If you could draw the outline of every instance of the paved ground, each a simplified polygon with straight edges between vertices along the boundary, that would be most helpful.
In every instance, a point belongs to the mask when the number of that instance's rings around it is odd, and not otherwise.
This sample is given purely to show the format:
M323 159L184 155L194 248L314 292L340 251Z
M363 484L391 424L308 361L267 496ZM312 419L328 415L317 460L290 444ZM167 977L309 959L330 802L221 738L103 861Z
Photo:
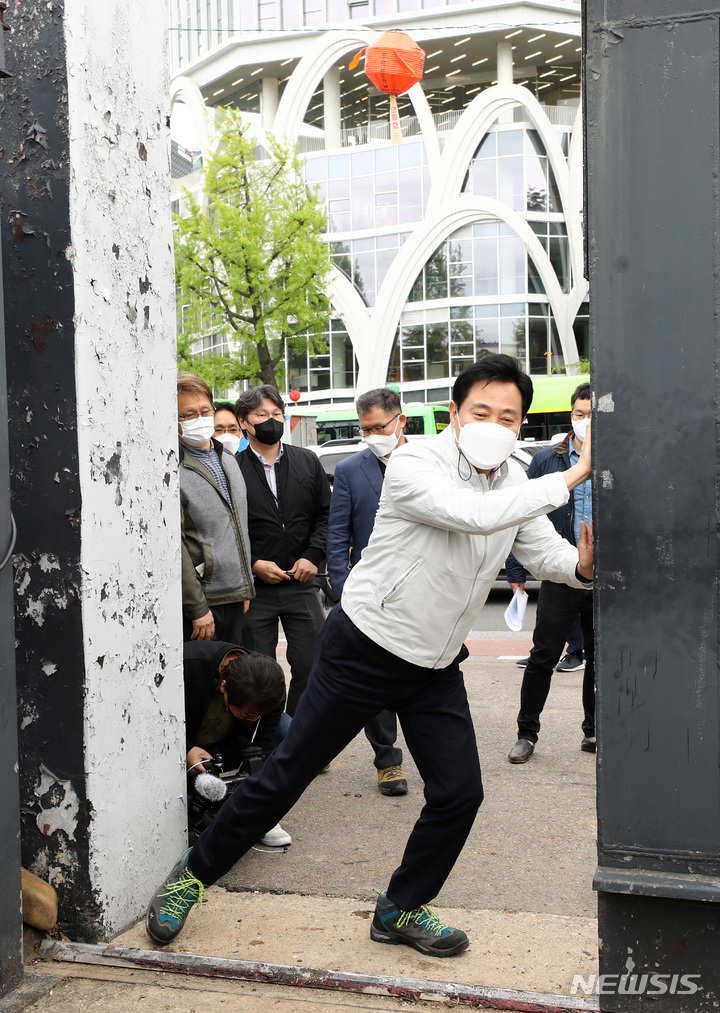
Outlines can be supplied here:
M589 886L595 866L594 756L579 751L582 672L559 675L543 719L542 738L535 755L527 765L511 765L505 756L516 738L515 722L522 671L512 662L472 656L464 665L471 706L475 719L486 797L462 856L438 900L448 906L589 916L595 914L595 898ZM380 796L368 742L360 734L314 783L282 823L295 840L287 854L249 853L221 883L229 889L275 891L337 897L370 897L374 889L383 889L400 858L406 839L423 803L421 781L405 749L409 794L397 799Z
M505 757L516 736L515 724L522 673L512 658L528 653L529 633L510 634L500 626L508 595L495 595L490 627L474 633L469 643L472 654L464 666L483 769L486 798L462 857L436 903L445 919L468 930L472 945L465 954L442 962L403 947L380 946L369 941L368 929L376 890L385 887L422 803L421 784L410 757L404 761L411 791L397 800L379 795L368 742L360 735L314 783L282 823L295 839L287 853L250 852L208 896L201 912L193 913L172 950L212 956L456 982L567 995L574 974L589 975L597 970L596 904L590 885L595 866L595 757L581 752L581 672L555 676L535 757L525 766L512 766ZM70 977L30 1008L41 1013L101 1008L109 1013L143 1009L176 1011L271 1009L333 1012L347 1003L357 1009L398 1010L399 1000L366 996L346 997L287 987L212 982L212 1001L204 984L125 971L123 983L91 983ZM151 948L141 923L115 941L121 945ZM73 967L71 975L91 974Z

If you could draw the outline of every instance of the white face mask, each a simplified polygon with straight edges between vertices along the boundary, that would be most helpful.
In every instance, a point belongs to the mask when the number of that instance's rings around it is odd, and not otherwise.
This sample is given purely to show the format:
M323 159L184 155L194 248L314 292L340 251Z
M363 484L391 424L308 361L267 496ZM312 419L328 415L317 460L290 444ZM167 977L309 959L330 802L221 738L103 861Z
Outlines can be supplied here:
M580 420L572 420L572 426L575 436L582 442L585 440L588 424L590 420L587 418Z
M510 455L516 446L517 435L513 430L499 424L488 422L481 423L469 423L462 426L457 441L459 447L463 454L470 463L481 470L491 470L500 466Z
M384 457L390 454L398 445L400 436L396 435L398 423L396 423L395 430L391 435L371 435L363 437L365 443L378 458Z
M240 440L240 436L232 433L224 433L215 437L218 441L222 443L227 450L232 454L236 454L239 448Z
M196 448L200 448L206 445L212 437L215 429L214 416L211 415L206 418L198 416L194 419L186 421L180 423L182 441L189 446Z

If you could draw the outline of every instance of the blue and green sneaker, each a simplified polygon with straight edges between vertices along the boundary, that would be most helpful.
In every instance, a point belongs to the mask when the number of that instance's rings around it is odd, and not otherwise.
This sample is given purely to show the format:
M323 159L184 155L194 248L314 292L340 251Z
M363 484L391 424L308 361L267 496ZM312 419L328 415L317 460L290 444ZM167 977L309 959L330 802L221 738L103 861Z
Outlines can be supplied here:
M408 945L427 955L442 957L450 956L461 952L469 946L468 936L462 930L445 925L432 910L425 905L415 909L405 911L401 910L388 899L386 893L382 892L378 897L375 914L370 928L371 939L377 942Z
M200 906L206 886L186 867L191 848L188 849L180 858L156 893L149 905L146 916L146 930L151 939L162 945L169 943L179 934L193 905Z

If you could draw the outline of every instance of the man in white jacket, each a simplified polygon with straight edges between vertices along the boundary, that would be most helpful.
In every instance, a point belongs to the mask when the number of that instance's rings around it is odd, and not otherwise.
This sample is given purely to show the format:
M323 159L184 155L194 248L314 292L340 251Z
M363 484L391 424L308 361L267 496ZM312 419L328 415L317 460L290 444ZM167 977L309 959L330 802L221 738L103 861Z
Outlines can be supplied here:
M194 902L291 808L309 783L382 708L395 710L423 781L426 802L386 891L380 894L370 931L373 941L411 945L422 953L443 957L463 951L469 944L464 931L443 924L426 905L437 895L461 851L483 797L478 753L460 664L468 655L464 642L509 551L540 579L588 587L592 578L592 543L584 524L578 548L561 538L545 515L569 500L570 491L590 476L590 439L586 438L579 462L568 470L528 481L522 468L509 458L532 398L532 383L510 356L491 354L466 369L456 380L450 405L451 425L437 437L399 447L389 460L375 527L366 549L346 581L341 600L319 634L316 660L287 737L257 775L241 784L191 850L183 854L148 906L146 929L156 942L168 943L178 935Z

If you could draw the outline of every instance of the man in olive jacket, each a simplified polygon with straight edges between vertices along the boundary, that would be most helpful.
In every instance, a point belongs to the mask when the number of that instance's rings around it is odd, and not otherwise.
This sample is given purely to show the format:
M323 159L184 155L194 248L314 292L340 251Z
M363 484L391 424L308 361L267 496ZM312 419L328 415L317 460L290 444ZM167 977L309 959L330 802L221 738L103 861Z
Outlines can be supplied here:
M178 377L178 412L180 447L179 472L181 507L182 555L182 592L184 627L184 640L206 640L215 639L238 643L242 637L243 617L254 594L247 526L247 499L245 485L233 455L225 450L222 443L212 438L215 426L211 391L202 379L190 373L180 373Z

